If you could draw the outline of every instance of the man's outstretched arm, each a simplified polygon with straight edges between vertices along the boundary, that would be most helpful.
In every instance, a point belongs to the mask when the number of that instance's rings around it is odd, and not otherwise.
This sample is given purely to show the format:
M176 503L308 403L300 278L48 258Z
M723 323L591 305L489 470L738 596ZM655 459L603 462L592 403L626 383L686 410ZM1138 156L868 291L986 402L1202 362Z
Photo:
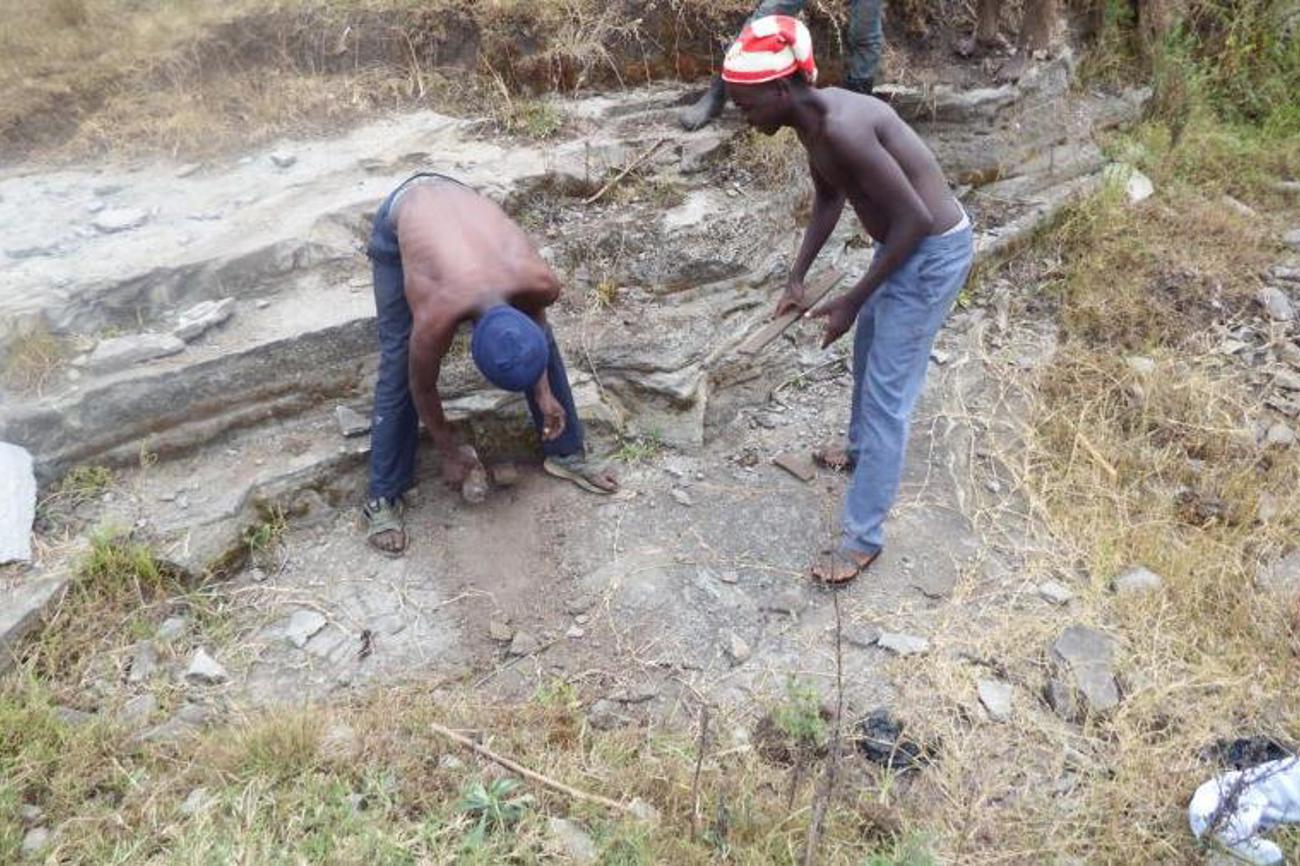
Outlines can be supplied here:
M454 337L456 321L453 316L441 316L426 307L418 307L413 310L413 321L408 355L410 391L419 416L424 423L443 458L444 474L449 482L460 483L478 463L477 455L471 447L462 443L454 428L446 419L437 385L441 365Z
M804 308L804 283L807 273L841 216L846 197L844 192L830 185L810 163L810 171L814 188L812 211L798 253L791 269L787 286L777 306L774 316L778 317L789 311Z

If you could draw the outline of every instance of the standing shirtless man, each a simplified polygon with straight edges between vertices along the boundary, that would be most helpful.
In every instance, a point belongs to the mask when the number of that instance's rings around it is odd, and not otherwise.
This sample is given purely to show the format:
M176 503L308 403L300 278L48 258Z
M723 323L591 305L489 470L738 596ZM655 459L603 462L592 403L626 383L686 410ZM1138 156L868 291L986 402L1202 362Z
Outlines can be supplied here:
M816 70L809 33L801 21L785 16L771 16L751 22L728 52L722 71L729 95L750 124L769 136L785 125L794 129L806 150L815 193L811 217L776 313L806 308L804 278L848 202L878 246L867 273L850 290L804 315L826 320L822 346L830 346L856 324L853 360L853 398L847 451L827 455L831 464L853 469L844 510L842 542L829 561L815 564L812 576L829 583L846 583L870 566L883 548L883 525L899 488L911 413L922 390L932 343L967 277L973 258L972 232L967 215L952 194L932 152L889 106L877 99L838 88L814 89Z
M369 499L365 507L369 542L382 553L399 555L408 543L401 517L401 495L413 484L419 423L422 419L441 455L444 479L473 499L486 490L486 473L474 449L463 441L445 417L437 386L440 367L460 323L472 322L471 354L477 367L496 387L524 394L543 445L545 470L593 492L613 493L618 483L609 472L588 460L563 361L544 313L560 296L560 283L523 231L493 201L453 179L432 173L411 177L388 196L376 214L368 250L373 266L380 350L371 439Z

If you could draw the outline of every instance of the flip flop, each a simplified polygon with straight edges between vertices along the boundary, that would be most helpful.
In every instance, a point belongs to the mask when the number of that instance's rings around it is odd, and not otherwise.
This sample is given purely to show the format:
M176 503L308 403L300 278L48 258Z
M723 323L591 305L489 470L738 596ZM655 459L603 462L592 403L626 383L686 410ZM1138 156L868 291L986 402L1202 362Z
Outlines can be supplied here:
M827 469L837 472L852 473L855 467L856 461L847 449L837 446L825 446L813 452L813 459L815 463Z
M367 533L367 541L373 549L390 558L400 558L407 548L408 540L401 517L402 504L400 500L390 500L382 498L363 505L363 514L368 522ZM378 545L375 540L380 534L392 531L401 535L401 545L396 549L387 549Z
M860 562L853 553L841 549L825 554L829 559L829 568L821 568L821 563L814 563L811 569L811 579L828 586L842 586L851 582L874 563L881 553L882 548L870 555L865 562ZM847 572L845 576L836 579L835 574Z
M562 457L547 457L543 463L543 468L548 474L570 481L584 490L601 495L612 495L619 488L607 489L596 484L590 479L594 476L598 476L608 473L605 464L598 462L589 462L584 455L576 454Z

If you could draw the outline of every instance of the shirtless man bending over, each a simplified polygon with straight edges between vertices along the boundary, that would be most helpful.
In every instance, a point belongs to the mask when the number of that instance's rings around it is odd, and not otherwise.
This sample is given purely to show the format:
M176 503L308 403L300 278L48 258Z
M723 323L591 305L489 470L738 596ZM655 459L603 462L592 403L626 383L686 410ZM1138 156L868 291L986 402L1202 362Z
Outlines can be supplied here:
M829 559L814 566L813 577L831 583L846 583L872 564L883 547L883 525L899 488L911 412L922 390L933 340L966 280L973 257L971 221L950 191L933 153L888 105L872 97L837 88L814 89L816 70L809 33L800 21L786 16L771 16L750 22L726 55L723 70L729 96L751 125L768 135L792 126L806 150L814 189L813 211L776 314L806 307L803 280L848 202L877 246L868 272L850 290L804 315L825 319L823 348L831 345L855 325L852 406L847 449L826 449L824 462L853 471L843 513L842 543Z
M585 457L582 427L575 411L563 361L544 313L560 296L560 283L524 233L495 203L454 179L424 173L407 180L386 198L376 215L368 250L373 266L380 349L380 359L372 423L369 496L365 509L370 544L385 554L400 555L408 541L401 517L401 495L413 484L419 423L422 419L441 455L444 479L471 498L486 490L486 473L474 449L465 443L446 419L437 388L440 365L461 322L473 323L471 351L475 364L491 383L506 390L523 393L542 441L546 471L596 493L610 493L618 488L614 476Z

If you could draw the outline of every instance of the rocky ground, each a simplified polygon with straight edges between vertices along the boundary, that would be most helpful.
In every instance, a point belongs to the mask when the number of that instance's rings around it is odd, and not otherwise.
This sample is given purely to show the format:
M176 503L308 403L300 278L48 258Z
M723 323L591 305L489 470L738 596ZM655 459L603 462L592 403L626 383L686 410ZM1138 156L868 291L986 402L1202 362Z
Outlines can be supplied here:
M571 134L551 144L484 140L474 123L424 113L394 118L329 141L293 142L225 164L154 164L51 173L12 169L0 178L0 219L6 226L0 307L9 358L21 358L34 333L52 332L64 359L0 407L0 438L30 450L45 498L31 564L6 567L0 606L7 652L57 609L86 534L96 525L129 532L190 581L217 580L223 615L213 620L181 598L150 612L150 632L115 647L70 686L67 713L118 717L147 740L169 739L249 706L322 701L368 686L404 682L469 685L499 700L522 700L557 678L579 686L591 724L602 729L651 719L688 724L704 703L753 719L796 677L828 693L837 673L835 599L804 578L817 553L834 543L844 478L810 463L811 449L843 437L850 395L843 346L816 351L811 325L794 328L755 358L735 350L766 318L794 244L801 186L765 183L747 161L756 146L730 117L713 129L684 135L671 122L680 89L650 88L559 102ZM966 691L993 723L1046 708L1073 722L1120 701L1113 638L1072 616L1079 575L1038 573L1029 510L1003 458L1023 432L1018 380L1053 356L1056 330L997 282L960 304L937 343L885 554L866 577L839 593L845 702L855 716L894 704L916 658L935 653L960 663ZM530 448L522 406L480 386L463 356L449 370L449 408L472 429L498 480L486 504L470 507L440 485L434 459L426 457L407 518L413 546L403 559L382 559L366 546L355 509L363 489L372 332L366 263L359 251L373 207L400 178L424 168L450 172L499 199L535 234L567 286L554 320L594 442L621 461L623 492L597 498L541 474ZM896 94L962 186L984 260L1007 252L1075 196L1102 183L1104 158L1087 133L1131 118L1143 96L1070 93L1064 65L1049 64L1020 83L989 90ZM1289 339L1300 260L1278 260L1251 320L1233 323L1213 350L1248 369L1274 412L1258 431L1261 448L1293 445L1300 358ZM982 631L997 628L1009 609L1051 624L1044 671L1027 681L971 654ZM847 217L822 255L825 264L859 275L871 252ZM72 468L113 466L113 483L77 501L49 497ZM1136 564L1114 578L1120 594L1158 590L1161 578ZM1135 204L1149 194L1141 176L1118 171ZM606 182L640 158L639 169L606 190ZM1154 361L1131 358L1136 376L1150 375Z

